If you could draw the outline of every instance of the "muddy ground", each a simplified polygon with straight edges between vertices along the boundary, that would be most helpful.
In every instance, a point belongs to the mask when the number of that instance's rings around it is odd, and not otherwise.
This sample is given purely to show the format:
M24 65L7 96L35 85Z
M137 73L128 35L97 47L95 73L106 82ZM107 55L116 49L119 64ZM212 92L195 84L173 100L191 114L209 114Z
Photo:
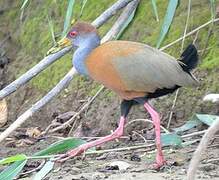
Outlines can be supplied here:
M146 152L142 148L131 151L127 150L120 152L113 152L96 155L89 155L85 157L79 157L61 164L56 164L55 168L45 179L49 180L62 179L82 180L99 179L125 180L140 179L152 179L156 180L169 179L178 180L185 179L188 165L194 151L198 144L197 142L184 148L165 147L165 155L168 165L159 171L150 170L149 167L154 160L154 149ZM23 127L16 131L12 137L17 137L17 139L5 141L0 150L0 156L3 157L20 153L31 154L45 148L50 144L58 140L57 137L65 137L69 129L61 131L58 133L50 134L39 141L35 139L28 139L31 141L22 141L26 139L21 135L24 135L27 129L31 127L37 127L42 131L58 116L69 110L76 111L86 102L87 98L84 93L85 89L80 89L79 91L64 93L54 100L28 120ZM109 98L103 98L109 94L109 90L104 90L101 94L77 120L77 127L72 134L76 134L82 136L103 136L108 134L117 127L117 120L119 116L119 104L120 100L115 96ZM125 135L126 139L122 139L118 141L111 142L101 146L97 149L113 149L123 147L127 147L144 143L144 139L132 132L135 131L144 136L149 141L145 143L149 145L154 137L152 125L147 123L133 123L126 128ZM197 175L197 179L219 179L219 162L218 158L219 150L219 140L218 136L209 145L208 151L203 154L202 160ZM3 130L31 104L40 94L28 86L22 88L8 99L9 116L7 126L0 129ZM185 123L189 113L192 111L192 106L188 100L184 99L183 103L187 103L191 106L180 107L174 110L171 128L173 128ZM172 101L167 98L173 98L173 95L153 102L154 106L161 107L162 125L166 126L170 107ZM149 118L145 113L143 107L133 107L128 120L130 121L137 118ZM197 100L200 105L200 109L204 112L218 113L218 107L213 105L208 106L199 100ZM25 170L26 171L37 167L41 163L37 161L29 163ZM128 169L118 169L124 166L111 165L112 162L116 163L120 161L128 163ZM10 73L10 63L4 67L4 74ZM190 133L194 131L200 131L208 127L202 126L185 133ZM24 177L18 179L32 179L34 173ZM201 138L201 136L194 136L188 140L196 140ZM92 82L87 79L87 86ZM183 92L181 91L180 96L183 100ZM7 82L3 77L2 84ZM160 104L165 104L162 108Z
M145 153L143 148L131 151L113 152L97 155L90 155L83 158L79 157L62 164L56 164L55 168L45 179L49 180L62 179L82 180L99 179L127 180L138 179L152 179L156 180L165 179L169 179L178 180L185 179L188 166L191 157L198 144L198 142L183 148L165 147L165 156L169 166L165 167L158 172L157 171L149 170L148 166L154 161L154 149L150 150ZM1 144L0 153L0 157L5 157L19 153L23 153L30 155L46 147L59 139L56 137L66 137L69 131L69 128L56 133L46 135L40 140L31 138L24 142L27 136L23 136L29 127L37 127L41 131L45 130L57 116L69 111L73 112L77 112L89 99L87 88L94 85L90 79L83 79L83 86L80 85L80 77L73 88L71 86L68 88L32 117L28 119L26 123L14 133L11 137L17 139L8 140ZM76 135L84 137L103 136L109 134L117 127L117 123L120 113L119 103L120 99L108 90L104 90L85 111L77 118L76 125L70 136ZM219 114L219 106L208 103L202 101L203 96L208 93L218 91L218 86L213 82L218 81L219 73L219 69L217 67L210 71L198 69L195 73L200 82L200 86L192 89L181 89L179 93L173 113L173 117L170 126L170 130L183 124L195 113L200 113ZM17 78L16 73L25 66L29 67L29 63L37 57L32 57L24 52L20 52L21 48L19 43L10 37L0 46L1 51L4 57L0 59L0 89ZM0 129L1 132L34 103L43 96L46 92L36 88L33 84L29 83L23 87L6 99L8 106L8 121L6 125ZM143 138L132 132L136 131L147 139L149 145L154 137L152 124L140 122L140 123L133 123L126 128L125 135L127 138L105 144L97 149L112 149L137 145L144 143ZM202 160L197 175L197 179L219 179L219 138L218 135L211 142L208 149L203 155ZM170 112L175 94L153 101L154 106L159 111L162 118L162 125L166 128ZM129 116L129 121L139 118L149 118L143 107L136 106L132 110ZM10 33L14 36L19 33L19 29L15 34L11 33L7 22L3 22L0 33L0 43ZM129 166L126 170L119 169L118 166L112 166L111 163L117 161L127 162ZM29 170L37 167L40 163L30 163L25 170ZM202 126L193 129L185 134L203 130L208 127ZM201 136L195 136L188 139L191 140L200 140ZM30 177L22 177L25 179L32 179ZM23 53L22 58L18 57ZM36 59L40 60L42 56Z

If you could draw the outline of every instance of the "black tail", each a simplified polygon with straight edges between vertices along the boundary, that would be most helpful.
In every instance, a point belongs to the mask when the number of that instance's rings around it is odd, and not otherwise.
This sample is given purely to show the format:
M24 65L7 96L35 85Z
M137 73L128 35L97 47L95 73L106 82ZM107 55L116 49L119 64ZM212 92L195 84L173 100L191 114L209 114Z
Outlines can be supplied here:
M181 56L180 61L183 63L180 63L180 64L184 71L189 72L197 66L198 62L198 55L196 47L192 44L190 44L184 51Z

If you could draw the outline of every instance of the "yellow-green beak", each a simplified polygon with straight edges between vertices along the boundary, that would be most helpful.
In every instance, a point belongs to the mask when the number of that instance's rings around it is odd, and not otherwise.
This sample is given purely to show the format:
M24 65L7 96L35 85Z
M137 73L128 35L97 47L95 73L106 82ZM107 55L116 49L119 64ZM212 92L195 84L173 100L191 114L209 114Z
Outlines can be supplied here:
M63 38L59 41L58 41L56 46L51 48L46 54L47 55L55 53L64 48L71 45L71 41L67 38L65 37Z
M58 43L58 47L59 47L63 48L71 45L71 41L67 38L65 37L61 39Z

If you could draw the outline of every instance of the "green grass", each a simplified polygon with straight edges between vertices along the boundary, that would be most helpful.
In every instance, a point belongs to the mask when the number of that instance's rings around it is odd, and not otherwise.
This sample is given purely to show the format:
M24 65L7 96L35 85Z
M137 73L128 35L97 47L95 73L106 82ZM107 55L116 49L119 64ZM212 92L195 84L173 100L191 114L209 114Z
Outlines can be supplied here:
M24 11L24 23L19 23L20 9L18 8L12 9L5 13L0 19L5 18L10 22L9 25L13 32L19 25L21 29L20 33L16 33L15 38L20 45L22 53L19 54L19 58L24 65L16 70L18 75L20 75L27 70L40 61L53 44L48 24L47 17L49 15L54 25L54 31L57 36L59 36L63 29L63 24L65 17L68 1L55 0L49 0L45 1L31 1ZM137 10L135 18L121 37L121 39L141 42L146 43L152 46L155 46L157 42L168 2L161 0L157 0L157 8L160 19L159 23L155 20L150 0L142 0ZM52 65L31 81L31 84L36 88L43 91L47 91L53 87L68 71L71 67L71 55L69 54L59 60ZM187 2L181 1L168 34L162 45L163 46L175 40L183 35L187 13ZM209 0L200 1L192 1L191 16L189 21L188 32L211 19L211 12L209 9ZM206 70L210 70L219 65L219 50L217 38L217 33L218 29L215 29L209 41L209 45L210 49L202 59L202 62L199 68ZM87 3L80 20L91 22L103 12L103 11L117 0L105 0L101 2L94 0L89 0ZM87 78L80 77L73 81L72 86L73 86L77 83L82 87L86 87L88 94L92 96L99 86L98 84L94 84L87 89ZM208 27L199 32L198 39L198 45L199 49L204 48L208 31ZM177 43L177 44L166 50L165 51L176 57L180 56L181 43ZM100 35L103 36L112 25L116 18L114 17L99 29ZM73 18L78 19L80 14L81 6L80 1L76 0L74 8ZM194 37L188 37L185 42L185 46L192 41ZM25 60L26 56L31 57L31 61ZM20 5L20 3L14 1L14 6Z

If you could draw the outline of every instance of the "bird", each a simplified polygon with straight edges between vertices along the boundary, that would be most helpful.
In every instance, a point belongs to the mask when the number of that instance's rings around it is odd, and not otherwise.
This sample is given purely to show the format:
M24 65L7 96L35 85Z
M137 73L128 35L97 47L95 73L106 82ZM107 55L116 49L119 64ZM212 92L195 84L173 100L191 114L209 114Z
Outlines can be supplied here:
M189 44L178 60L175 58L157 49L143 43L120 40L113 40L100 44L100 37L96 28L88 22L76 22L66 36L66 38L62 40L62 45L70 45L75 49L72 60L73 65L79 74L89 77L115 92L121 99L121 106L120 104L121 115L117 129L112 133L97 140L85 143L59 157L59 161L63 161L81 154L88 149L116 139L122 136L124 132L124 127L127 120L128 113L133 105L143 105L152 118L155 129L155 141L157 150L155 167L159 168L165 165L166 163L162 150L160 126L160 118L159 114L152 105L150 105L149 100L163 96L172 93L180 87L196 86L200 83L190 71L198 65L198 55L197 50L194 44Z

